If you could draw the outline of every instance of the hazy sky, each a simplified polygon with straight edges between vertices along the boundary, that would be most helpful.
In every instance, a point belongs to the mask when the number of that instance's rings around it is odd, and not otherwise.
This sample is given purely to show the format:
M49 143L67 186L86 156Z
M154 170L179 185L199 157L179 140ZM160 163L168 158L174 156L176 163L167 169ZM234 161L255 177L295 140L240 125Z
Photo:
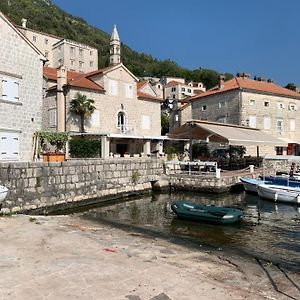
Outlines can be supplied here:
M239 72L246 72L253 76L260 76L274 79L276 84L283 85L292 82L300 86L300 41L298 37L300 30L300 1L296 0L203 0L156 0L148 1L126 0L53 0L60 8L73 15L83 18L90 24L110 34L114 25L116 23L121 41L134 50L150 54L157 59L170 59L176 62L181 66L191 69L202 67L235 74Z

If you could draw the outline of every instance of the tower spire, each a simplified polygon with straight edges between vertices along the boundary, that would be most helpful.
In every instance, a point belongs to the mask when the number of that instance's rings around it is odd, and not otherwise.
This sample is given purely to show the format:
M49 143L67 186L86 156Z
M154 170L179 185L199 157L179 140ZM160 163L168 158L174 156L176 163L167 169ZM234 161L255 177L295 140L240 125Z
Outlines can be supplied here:
M121 63L121 44L119 36L116 25L114 25L114 26L110 41L110 65L113 65Z

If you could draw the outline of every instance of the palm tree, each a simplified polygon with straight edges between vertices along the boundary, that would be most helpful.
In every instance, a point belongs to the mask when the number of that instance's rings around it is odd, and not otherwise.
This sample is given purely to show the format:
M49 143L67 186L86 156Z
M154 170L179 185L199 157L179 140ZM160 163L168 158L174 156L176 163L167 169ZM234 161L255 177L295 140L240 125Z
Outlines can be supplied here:
M88 99L86 95L81 94L78 92L75 97L75 98L71 100L70 105L70 109L69 107L70 112L74 113L80 116L81 132L82 133L86 132L85 131L84 126L84 121L85 117L91 116L95 110L96 109L94 105L94 100L90 99Z

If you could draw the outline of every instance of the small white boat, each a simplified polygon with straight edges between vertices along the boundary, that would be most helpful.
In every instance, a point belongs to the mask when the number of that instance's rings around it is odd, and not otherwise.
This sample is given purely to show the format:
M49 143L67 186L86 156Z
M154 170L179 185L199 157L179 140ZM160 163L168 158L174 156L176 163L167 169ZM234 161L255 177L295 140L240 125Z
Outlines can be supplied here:
M257 185L260 184L264 183L264 180L260 179L250 178L240 178L240 180L243 184L245 191L248 192L257 193Z
M277 202L281 202L300 205L300 188L298 187L294 187L278 185L266 184L263 183L258 185L257 186L258 195L262 198L263 198Z
M7 190L9 189L5 187L1 185L0 185L0 204L5 199L9 190Z

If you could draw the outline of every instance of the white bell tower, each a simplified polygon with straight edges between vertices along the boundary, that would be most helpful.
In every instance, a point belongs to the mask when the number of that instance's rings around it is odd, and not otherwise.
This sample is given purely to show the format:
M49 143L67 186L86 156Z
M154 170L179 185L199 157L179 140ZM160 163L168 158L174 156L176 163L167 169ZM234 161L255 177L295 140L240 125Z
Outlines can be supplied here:
M110 65L113 65L121 63L121 44L116 25L114 25L114 26L110 41Z

